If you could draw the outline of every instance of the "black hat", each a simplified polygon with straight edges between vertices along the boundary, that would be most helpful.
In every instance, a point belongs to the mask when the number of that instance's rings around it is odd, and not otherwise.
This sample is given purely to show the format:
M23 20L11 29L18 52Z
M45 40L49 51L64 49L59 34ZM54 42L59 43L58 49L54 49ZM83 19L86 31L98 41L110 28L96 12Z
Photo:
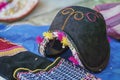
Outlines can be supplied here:
M106 30L106 26L105 21L102 15L99 13L91 9L85 7L77 6L69 6L71 7L67 7L58 12L51 25L48 32L46 32L43 34L44 38L42 42L40 44L40 53L44 55L45 56L54 56L60 54L69 49L71 50L74 57L78 60L79 64L80 64L89 70L93 72L99 72L103 70L106 66L108 63L110 54L110 50L109 43L107 39Z

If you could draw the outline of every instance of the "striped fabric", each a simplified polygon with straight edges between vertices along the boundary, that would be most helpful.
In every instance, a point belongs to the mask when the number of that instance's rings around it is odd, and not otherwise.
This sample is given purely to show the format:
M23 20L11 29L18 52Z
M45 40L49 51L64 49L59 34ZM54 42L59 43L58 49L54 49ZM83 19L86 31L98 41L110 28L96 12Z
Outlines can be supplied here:
M26 49L19 45L17 45L6 40L2 38L0 38L0 57L7 56L12 56L24 51L26 51Z
M120 3L112 3L110 4L104 4L95 6L95 8L94 9L101 13L101 15L102 13L104 17L107 25L107 31L108 35L116 39L120 39Z

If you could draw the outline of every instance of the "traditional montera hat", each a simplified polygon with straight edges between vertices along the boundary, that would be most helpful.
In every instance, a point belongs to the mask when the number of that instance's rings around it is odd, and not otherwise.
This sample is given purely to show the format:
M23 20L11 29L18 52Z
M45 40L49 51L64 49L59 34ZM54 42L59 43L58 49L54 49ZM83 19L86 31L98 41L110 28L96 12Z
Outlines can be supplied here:
M85 7L77 6L72 6L65 8L58 12L51 25L48 32L46 32L42 35L45 37L41 41L39 50L42 55L47 56L51 56L49 57L55 56L62 53L67 50L70 49L74 57L78 62L81 66L83 66L89 70L93 72L99 72L103 70L106 66L108 64L110 53L109 43L107 39L106 32L106 25L103 16L99 13L91 9Z

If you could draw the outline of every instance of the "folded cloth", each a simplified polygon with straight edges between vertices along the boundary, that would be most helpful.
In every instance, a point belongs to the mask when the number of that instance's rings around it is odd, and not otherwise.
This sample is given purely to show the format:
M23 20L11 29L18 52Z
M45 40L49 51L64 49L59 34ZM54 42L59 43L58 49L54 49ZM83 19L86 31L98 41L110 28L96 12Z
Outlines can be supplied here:
M107 26L107 34L112 37L116 39L120 39L120 3L111 3L109 4L103 4L95 6L95 8L94 9L99 12L104 16Z
M2 38L0 38L0 57L5 56L12 56L20 52L25 51L27 50L21 46L14 44Z
M86 70L79 66L76 66L66 60L59 57L54 61L54 62L44 69L40 69L32 70L25 68L19 68L15 70L14 75L15 78L21 80L102 80L99 78L97 78Z
M38 51L38 44L36 42L36 36L42 36L42 33L48 30L49 26L39 26L39 27L30 23L26 23L22 22L24 23L16 23L8 25L4 24L1 23L0 26L0 37L2 37L14 43L24 46L24 48L25 48L29 51L34 53L35 54L40 55Z
M4 29L7 25L8 24L0 23L0 30Z
M43 58L28 51L21 46L14 44L4 39L0 38L0 74L1 78L4 78L8 80L14 80L13 75L13 71L14 73L15 69L22 67L31 69L32 70L36 69L37 68L44 68L48 65L52 63L52 61L48 60L45 58Z

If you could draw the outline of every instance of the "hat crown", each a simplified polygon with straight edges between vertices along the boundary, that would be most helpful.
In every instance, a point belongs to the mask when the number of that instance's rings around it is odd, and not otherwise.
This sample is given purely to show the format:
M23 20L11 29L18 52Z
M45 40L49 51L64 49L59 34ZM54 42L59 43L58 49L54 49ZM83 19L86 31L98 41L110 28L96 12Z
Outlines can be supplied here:
M104 20L103 16L99 13L91 9L85 7L77 6L69 6L71 7L67 7L58 12L58 13L54 19L51 25L50 30L65 30L66 27L71 27L71 26L75 28L81 26L88 26L89 24L93 26L95 26L94 22L95 24L95 22L99 23L99 27L102 21L103 24L104 22L104 28L106 26ZM86 25L87 22L88 25ZM80 24L83 23L82 25Z

